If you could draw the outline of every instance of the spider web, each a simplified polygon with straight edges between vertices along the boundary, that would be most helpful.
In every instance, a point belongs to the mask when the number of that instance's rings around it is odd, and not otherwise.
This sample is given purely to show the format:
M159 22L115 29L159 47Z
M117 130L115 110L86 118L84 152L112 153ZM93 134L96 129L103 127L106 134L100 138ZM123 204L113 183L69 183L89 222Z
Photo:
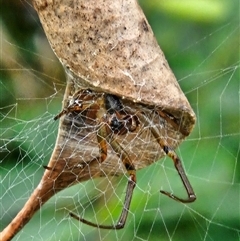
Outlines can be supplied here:
M127 176L107 177L92 179L61 191L42 206L30 221L16 236L13 240L148 240L193 240L240 240L240 168L239 164L240 142L240 93L239 82L240 28L239 1L222 1L221 6L226 6L214 21L185 19L180 20L177 15L166 14L167 9L162 10L154 9L146 3L142 4L159 42L183 90L197 115L197 123L192 134L178 147L177 152L184 164L186 172L197 195L196 203L186 205L176 202L159 193L160 189L170 191L179 196L186 195L171 159L165 158L137 172L137 182L125 228L121 230L102 230L88 226L71 218L68 212L73 212L87 219L100 224L111 224L116 222L122 209L126 190ZM0 163L0 203L1 231L15 217L38 184L44 171L43 166L48 164L56 139L58 123L52 119L61 109L61 104L65 87L65 75L49 46L33 7L26 1L2 3L4 10L1 14L1 67L0 71L1 97L0 112L1 116ZM164 21L164 25L158 26L159 21ZM174 26L174 33L170 30Z

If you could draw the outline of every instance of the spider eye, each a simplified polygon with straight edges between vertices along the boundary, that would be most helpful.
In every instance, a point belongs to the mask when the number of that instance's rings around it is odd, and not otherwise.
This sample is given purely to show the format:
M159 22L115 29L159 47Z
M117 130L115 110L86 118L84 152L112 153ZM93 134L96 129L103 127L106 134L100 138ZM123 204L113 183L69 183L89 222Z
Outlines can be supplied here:
M120 119L116 116L114 115L110 118L109 123L109 124L112 130L115 134L122 135L126 134L129 130L131 132L135 131L139 123L134 117L127 115Z
M79 106L82 106L82 104L79 100L75 100L74 103Z
M83 92L83 94L91 94L93 92L89 89L85 89Z
M113 131L116 132L120 132L124 125L122 121L121 123L116 117L115 115L111 120L110 122L110 126Z

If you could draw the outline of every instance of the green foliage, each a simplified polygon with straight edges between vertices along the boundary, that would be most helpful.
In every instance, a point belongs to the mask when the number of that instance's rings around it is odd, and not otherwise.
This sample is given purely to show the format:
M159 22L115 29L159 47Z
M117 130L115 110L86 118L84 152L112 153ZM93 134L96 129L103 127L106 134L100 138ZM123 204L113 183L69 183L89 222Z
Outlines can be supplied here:
M99 231L67 218L69 210L73 210L79 204L79 214L85 209L84 217L90 219L96 213L96 221L107 223L116 221L123 205L118 203L119 195L123 201L127 181L125 177L113 180L117 187L115 191L118 195L109 200L107 209L100 194L92 191L96 184L100 189L105 187L104 181L94 181L75 186L59 194L48 202L33 218L21 234L21 240L74 240L74 237L82 237L79 230L85 235L86 240L99 240L101 236L105 240L161 240L239 240L240 227L239 190L240 177L239 154L240 132L239 71L239 35L240 29L238 0L203 0L191 1L141 0L140 2L160 45L189 101L196 112L198 121L193 133L180 147L178 151L198 198L195 203L187 206L175 202L159 193L160 188L167 190L171 187L175 194L184 195L184 190L170 160L165 159L137 173L138 185L134 193L128 221L125 229L118 231ZM23 1L3 1L1 5L1 60L0 64L1 132L0 143L2 147L0 166L1 193L0 197L2 208L5 213L1 222L1 230L15 216L39 181L43 172L42 165L47 163L52 151L57 133L57 123L52 123L52 118L61 108L62 97L65 86L64 75L60 65L49 48L33 8ZM89 205L92 196L94 200L94 206Z

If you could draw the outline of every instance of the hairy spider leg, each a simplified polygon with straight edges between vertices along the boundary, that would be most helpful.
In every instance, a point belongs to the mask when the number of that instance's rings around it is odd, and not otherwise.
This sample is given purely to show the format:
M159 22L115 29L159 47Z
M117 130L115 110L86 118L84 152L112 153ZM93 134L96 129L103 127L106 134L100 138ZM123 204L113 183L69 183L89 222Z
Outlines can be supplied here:
M170 148L166 142L161 136L158 130L155 125L151 122L151 120L141 113L140 114L139 112L138 117L143 123L148 124L153 135L167 156L168 156L173 160L174 164L175 167L181 179L186 191L188 195L188 199L183 199L178 197L171 193L161 190L160 191L160 192L177 201L184 203L188 203L192 202L196 200L196 196L190 183L186 175L180 159L177 155L174 150Z
M63 116L64 115L65 115L72 112L80 112L86 110L92 103L92 101L85 101L84 104L81 104L77 103L79 104L74 103L63 109L59 114L54 117L54 120L56 120Z
M100 148L100 161L102 162L106 159L107 155L107 145L106 140L107 140L113 149L122 161L129 174L129 178L127 188L126 194L124 202L124 206L122 210L121 214L116 225L102 225L96 224L78 216L70 212L70 216L88 225L99 228L106 229L122 229L125 225L128 214L131 201L133 193L136 183L136 172L135 168L128 155L117 141L111 137L110 138L110 134L112 134L112 132L106 123L99 129L97 136Z

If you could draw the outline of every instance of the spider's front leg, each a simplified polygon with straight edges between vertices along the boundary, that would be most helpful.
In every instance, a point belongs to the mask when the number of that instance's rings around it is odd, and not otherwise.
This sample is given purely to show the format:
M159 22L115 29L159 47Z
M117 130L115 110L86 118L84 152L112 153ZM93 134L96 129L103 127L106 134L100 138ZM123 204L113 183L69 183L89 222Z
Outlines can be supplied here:
M165 153L167 155L173 160L175 168L176 168L188 195L188 198L184 199L176 196L171 193L161 190L160 191L160 192L177 201L184 203L188 203L193 202L196 200L196 196L190 183L187 177L183 167L180 159L177 155L174 150L169 147L167 143L161 136L157 128L151 121L151 120L142 113L141 112L138 116L138 117L145 125L150 126L151 131L156 140L159 144Z
M109 143L118 156L122 161L127 171L128 171L129 177L126 194L122 211L117 223L114 225L101 225L91 222L72 213L70 213L71 216L76 219L84 223L94 227L105 229L119 229L123 228L126 222L131 201L133 193L136 183L136 172L135 168L128 155L117 141L113 138L112 137L113 133L112 131L107 124L104 123L100 128L97 133L97 138L99 146L100 156L98 159L101 163L102 162L106 159L107 155L107 142Z

